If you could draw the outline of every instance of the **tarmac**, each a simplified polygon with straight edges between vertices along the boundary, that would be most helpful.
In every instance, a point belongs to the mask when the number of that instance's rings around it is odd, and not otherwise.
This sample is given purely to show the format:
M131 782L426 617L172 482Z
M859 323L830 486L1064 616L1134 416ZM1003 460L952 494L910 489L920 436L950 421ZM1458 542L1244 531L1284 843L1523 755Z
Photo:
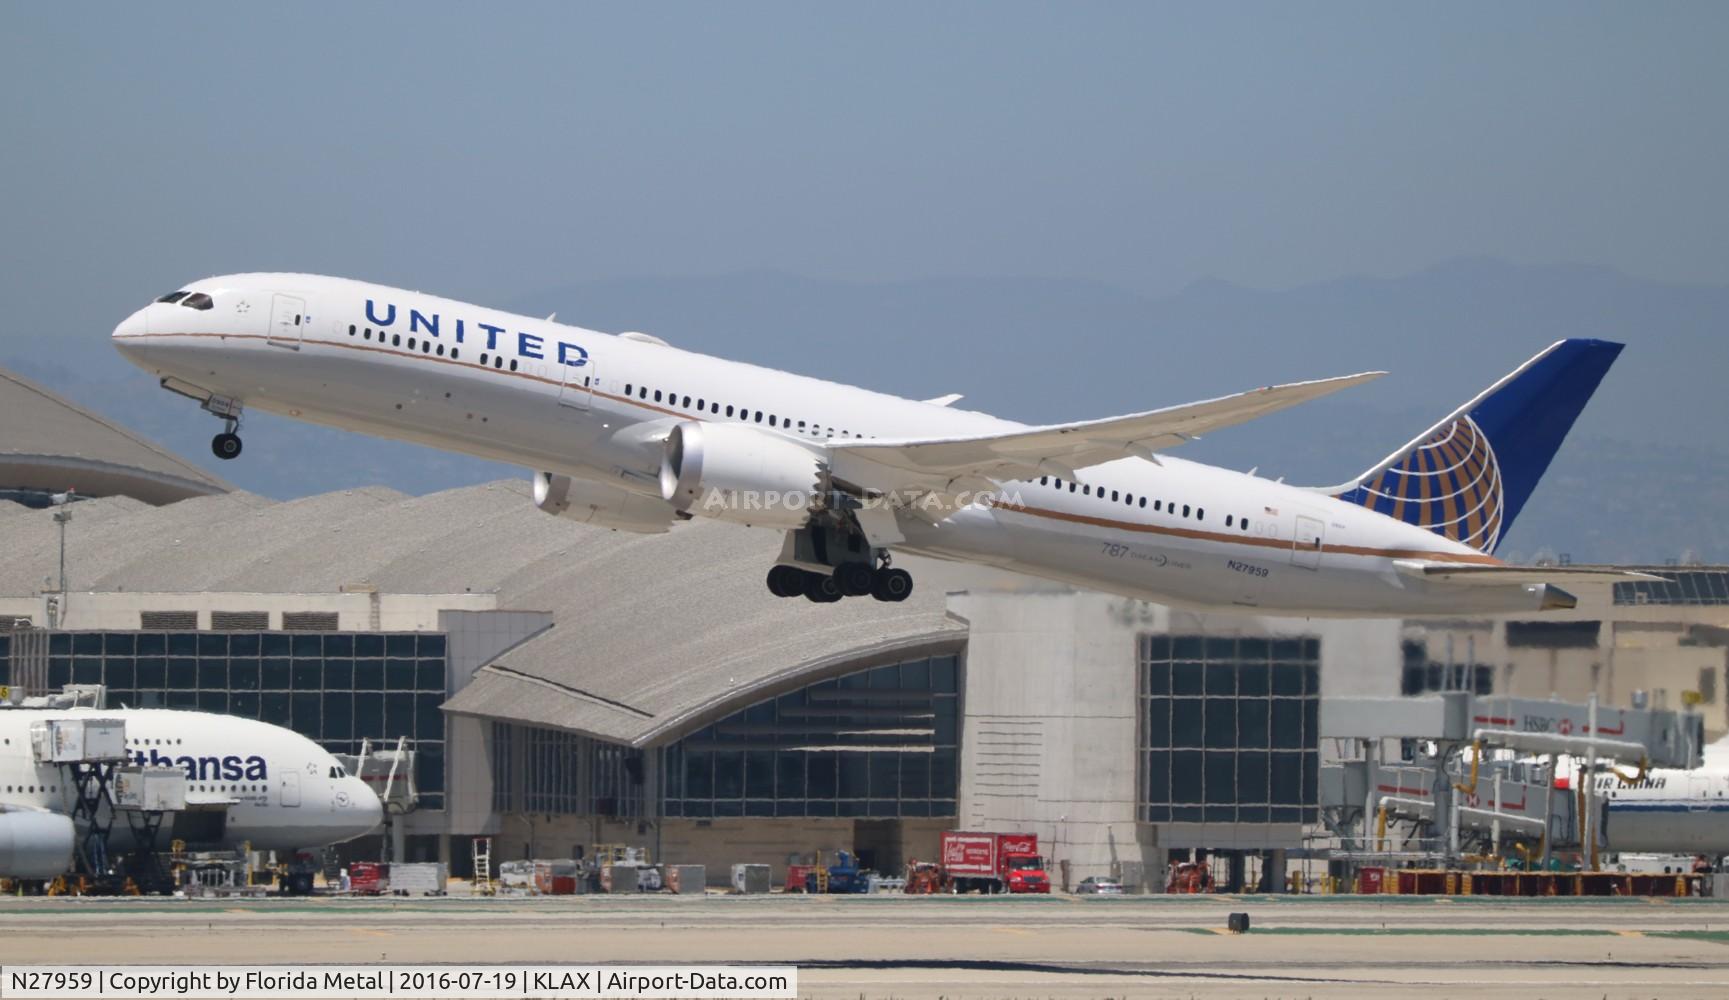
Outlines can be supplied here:
M799 966L801 996L859 998L1400 998L1729 998L1729 900L1567 899L1530 900L1377 896L867 897L733 896L584 896L545 898L335 898L235 900L0 898L0 964L96 963L127 964L786 964ZM1231 911L1250 914L1250 932L1230 935L1224 928Z

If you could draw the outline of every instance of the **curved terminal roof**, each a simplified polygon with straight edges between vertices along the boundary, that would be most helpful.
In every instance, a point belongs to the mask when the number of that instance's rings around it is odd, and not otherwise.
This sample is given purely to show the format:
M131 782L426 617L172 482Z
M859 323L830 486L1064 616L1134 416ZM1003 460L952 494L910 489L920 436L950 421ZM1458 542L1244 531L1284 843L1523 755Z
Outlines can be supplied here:
M0 368L0 489L61 492L73 487L83 496L127 496L152 504L166 504L187 498L226 492L233 487L158 446L12 372Z
M779 551L780 535L697 519L660 536L612 532L548 516L535 508L527 480L505 481L414 497L383 488L351 490L280 503L242 492L190 499L158 509L124 497L79 503L67 540L68 571L81 589L174 592L323 593L362 581L396 593L497 592L500 607L552 611L555 625L497 657L445 706L452 712L568 729L635 745L662 742L764 696L878 661L959 649L965 626L947 615L941 588L922 589L901 605L854 599L823 606L769 596L760 579ZM0 594L27 594L54 571L59 536L47 513L0 504L0 535L16 558L0 561Z

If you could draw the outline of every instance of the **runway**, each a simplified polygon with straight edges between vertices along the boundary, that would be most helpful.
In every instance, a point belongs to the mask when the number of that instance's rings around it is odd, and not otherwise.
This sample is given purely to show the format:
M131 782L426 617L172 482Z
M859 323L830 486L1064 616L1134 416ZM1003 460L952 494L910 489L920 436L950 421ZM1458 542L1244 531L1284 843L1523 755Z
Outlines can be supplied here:
M798 965L804 996L983 998L1035 997L1720 997L1729 994L1729 900L1511 901L1383 897L742 897L713 895L527 899L324 899L235 901L0 899L0 963L75 961L114 963L737 963ZM1254 923L1246 936L1222 932L1229 911L1247 911Z

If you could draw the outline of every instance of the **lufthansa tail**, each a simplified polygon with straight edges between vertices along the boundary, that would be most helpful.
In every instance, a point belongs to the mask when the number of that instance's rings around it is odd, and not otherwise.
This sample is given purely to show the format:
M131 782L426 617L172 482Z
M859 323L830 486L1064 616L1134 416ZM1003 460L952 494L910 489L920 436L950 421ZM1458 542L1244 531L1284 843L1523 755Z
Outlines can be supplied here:
M1468 545L1492 554L1534 489L1582 409L1624 346L1600 340L1568 339L1552 345L1350 483L1326 490L1338 499L1355 503Z

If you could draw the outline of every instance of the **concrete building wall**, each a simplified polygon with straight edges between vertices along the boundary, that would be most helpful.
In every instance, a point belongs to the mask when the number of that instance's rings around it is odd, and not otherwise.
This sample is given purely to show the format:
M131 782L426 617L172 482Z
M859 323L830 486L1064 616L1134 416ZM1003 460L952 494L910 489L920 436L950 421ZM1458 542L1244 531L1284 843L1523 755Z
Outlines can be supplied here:
M1715 740L1729 732L1729 606L1613 605L1604 588L1582 589L1580 608L1527 619L1546 623L1599 622L1595 644L1584 648L1552 648L1508 643L1506 621L1412 621L1405 626L1405 637L1422 644L1429 661L1437 663L1479 663L1491 668L1495 695L1584 701L1594 690L1604 704L1629 706L1642 691L1652 707L1681 708L1691 691L1700 695L1707 739Z
M971 624L965 678L960 801L961 826L973 830L1037 833L1059 883L1066 862L1071 885L1088 875L1111 873L1113 864L1124 861L1163 866L1147 830L1135 818L1137 765L1136 633L1159 622L1161 611L1146 605L1093 594L956 594L949 608Z
M971 624L966 664L960 812L963 827L1037 833L1052 864L1057 884L1073 885L1091 875L1133 876L1138 869L1150 884L1160 877L1172 847L1261 850L1300 845L1303 828L1294 824L1139 823L1139 637L1146 634L1321 638L1322 694L1398 694L1400 635L1399 622L1287 619L1185 612L1097 594L983 593L953 595L950 610Z
M465 687L476 670L519 643L553 626L553 614L544 611L472 610L451 609L440 612L437 627L448 634L447 656L450 688L448 693L453 694Z
M498 819L492 811L493 778L491 722L471 717L447 714L447 761L445 809L439 819L442 829L424 831L460 835L481 835L498 833Z

